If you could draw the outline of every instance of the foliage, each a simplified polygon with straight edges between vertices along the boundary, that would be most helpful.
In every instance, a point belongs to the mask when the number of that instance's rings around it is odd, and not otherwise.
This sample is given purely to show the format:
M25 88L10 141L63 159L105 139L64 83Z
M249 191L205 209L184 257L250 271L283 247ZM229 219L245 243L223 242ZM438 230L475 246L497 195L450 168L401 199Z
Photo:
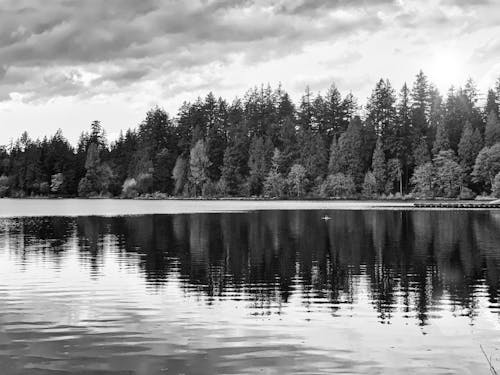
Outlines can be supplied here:
M486 123L485 132L485 145L489 147L498 142L500 142L500 122L498 118L496 113L493 111L488 114Z
M191 150L190 155L190 176L189 178L194 190L195 197L198 193L201 193L202 186L208 181L208 168L210 164L207 153L205 144L203 140L199 140Z
M134 198L139 195L137 188L137 183L135 179L133 178L127 178L124 182L122 188L122 196L126 198Z
M76 145L72 146L59 130L53 136L33 140L26 132L7 146L0 146L0 194L17 197L50 194L61 196L143 195L161 197L172 195L199 196L304 196L308 194L335 193L350 195L362 191L367 195L373 195L373 178L376 194L407 194L411 187L420 194L440 196L472 195L489 191L500 168L500 124L498 118L498 92L489 90L484 107L480 104L478 91L471 79L463 87L451 88L444 99L423 72L419 72L412 85L403 85L398 96L388 79L378 80L366 105L361 111L352 94L342 95L333 83L325 94L314 94L307 88L297 107L281 86L274 90L268 85L253 88L231 103L210 93L204 97L183 104L174 118L160 107L151 108L136 128L125 131L113 142L108 141L104 128L99 121L93 121L88 131L83 131Z
M324 197L349 197L355 194L356 189L355 184L352 177L348 175L344 175L343 173L336 173L328 176L321 187L321 195Z
M385 155L384 153L381 139L379 138L377 141L372 160L372 166L373 174L375 179L376 187L376 193L380 194L384 192L386 184L386 166Z
M7 194L9 190L9 179L7 176L3 175L1 175L0 178L0 198L5 197Z
M411 182L413 186L413 191L417 196L426 197L433 197L435 192L434 188L435 172L433 164L430 161L417 167L412 177Z
M486 147L481 150L476 160L472 174L474 180L479 183L484 184L488 188L492 186L494 181L493 181L496 174L500 172L500 143L497 143L491 147Z
M492 188L492 193L495 197L500 198L500 172L495 176Z
M435 179L434 183L436 191L434 195L453 198L459 195L462 185L463 170L459 164L455 160L454 151L448 150L446 151L441 151L433 160L435 168Z
M376 196L378 192L378 188L376 179L374 174L370 171L368 171L365 175L365 176L362 188L362 192L363 196L368 198Z
M287 181L291 195L297 197L302 197L305 193L305 188L308 181L307 176L307 172L304 166L298 164L294 164L291 169L288 175Z
M172 172L172 177L175 183L174 192L175 195L181 194L188 179L188 173L189 171L186 159L182 155L177 158L174 168Z

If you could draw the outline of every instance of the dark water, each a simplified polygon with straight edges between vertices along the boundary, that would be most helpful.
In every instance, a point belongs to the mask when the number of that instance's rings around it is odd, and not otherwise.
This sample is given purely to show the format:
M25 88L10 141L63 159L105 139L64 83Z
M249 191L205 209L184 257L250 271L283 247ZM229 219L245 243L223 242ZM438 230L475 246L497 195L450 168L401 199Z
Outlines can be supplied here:
M323 211L268 211L248 213L155 215L130 217L28 218L0 219L0 374L128 374L224 374L359 373L486 374L490 372L480 345L500 368L500 212L372 211L329 211L332 220L322 221Z

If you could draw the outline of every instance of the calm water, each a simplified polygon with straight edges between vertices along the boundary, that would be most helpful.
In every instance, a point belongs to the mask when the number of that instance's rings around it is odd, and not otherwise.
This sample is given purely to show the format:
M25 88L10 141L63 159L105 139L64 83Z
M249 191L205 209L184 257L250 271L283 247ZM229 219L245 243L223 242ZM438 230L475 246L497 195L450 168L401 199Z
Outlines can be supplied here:
M244 213L211 213L114 217L49 217L0 219L0 374L119 374L185 374L398 373L444 374L449 373L489 374L488 364L481 351L480 344L500 368L500 212L476 211L308 211L264 211ZM327 213L333 220L320 220Z

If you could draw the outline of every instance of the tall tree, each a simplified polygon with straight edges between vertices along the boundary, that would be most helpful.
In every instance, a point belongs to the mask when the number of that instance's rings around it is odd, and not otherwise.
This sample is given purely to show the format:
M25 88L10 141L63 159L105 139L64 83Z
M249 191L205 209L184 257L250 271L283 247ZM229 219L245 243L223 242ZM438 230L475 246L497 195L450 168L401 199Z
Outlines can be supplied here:
M199 192L201 194L203 186L208 180L208 170L210 163L207 153L206 146L203 140L199 140L192 149L190 153L190 180L193 188L193 192L196 197Z
M385 190L386 182L386 162L381 139L379 138L377 141L376 148L375 148L372 160L372 167L373 173L376 183L376 189L378 194L382 194Z
M354 117L351 121L345 133L343 133L339 140L339 168L341 172L352 177L357 185L361 185L364 178L364 168L362 154L363 143L362 142L362 124L359 117Z
M440 151L445 151L450 149L450 143L447 129L444 124L445 123L439 123L438 126L436 136L433 147L432 151L433 155L438 155Z
M262 137L254 137L251 142L249 154L249 159L248 163L249 167L249 175L250 193L253 195L259 195L262 193L264 180L269 172L271 165L271 160L273 152L273 146L269 138L264 140Z
M491 146L496 143L500 141L500 122L498 118L494 112L490 112L488 116L485 131L485 145L487 146Z

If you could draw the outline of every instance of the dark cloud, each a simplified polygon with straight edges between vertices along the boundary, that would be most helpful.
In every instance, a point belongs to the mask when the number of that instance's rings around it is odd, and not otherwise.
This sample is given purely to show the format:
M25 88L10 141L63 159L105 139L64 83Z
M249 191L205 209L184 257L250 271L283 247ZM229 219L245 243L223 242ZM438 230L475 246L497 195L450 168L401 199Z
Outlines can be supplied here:
M394 0L141 0L52 0L41 3L35 0L1 0L0 26L0 78L9 83L0 87L0 97L7 92L27 93L40 98L56 95L90 95L99 92L100 85L118 88L137 82L150 80L214 63L228 64L236 57L249 64L298 53L312 43L326 41L330 43L365 32L374 33L388 25L377 13L382 10L394 14L401 6ZM409 28L415 27L415 14L402 12L397 22ZM445 15L437 14L429 23L451 22ZM95 73L90 87L81 74L85 72ZM463 0L441 0L460 5Z

